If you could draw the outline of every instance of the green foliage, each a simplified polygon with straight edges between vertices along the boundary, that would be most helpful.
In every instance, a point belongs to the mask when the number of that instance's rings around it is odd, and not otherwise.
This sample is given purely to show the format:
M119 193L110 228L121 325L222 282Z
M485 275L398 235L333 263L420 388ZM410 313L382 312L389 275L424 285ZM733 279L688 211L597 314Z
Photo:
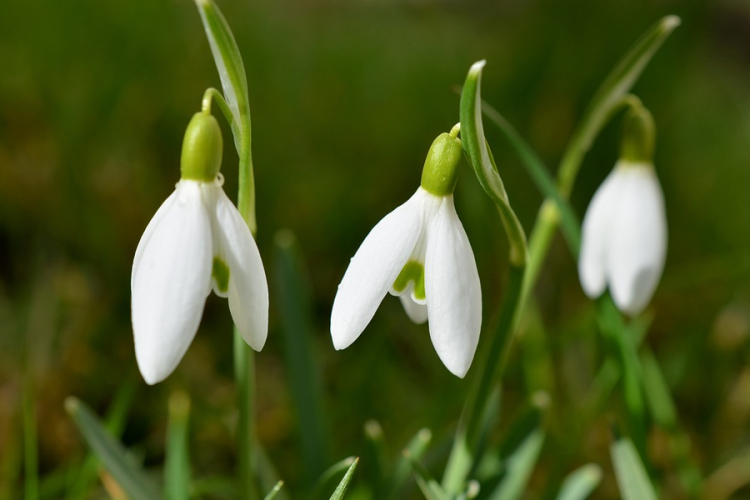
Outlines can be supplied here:
M83 402L71 397L66 400L66 409L75 422L82 435L107 471L128 496L135 500L157 500L162 498L158 488L150 478L128 454L126 449L114 438L107 431L99 420Z

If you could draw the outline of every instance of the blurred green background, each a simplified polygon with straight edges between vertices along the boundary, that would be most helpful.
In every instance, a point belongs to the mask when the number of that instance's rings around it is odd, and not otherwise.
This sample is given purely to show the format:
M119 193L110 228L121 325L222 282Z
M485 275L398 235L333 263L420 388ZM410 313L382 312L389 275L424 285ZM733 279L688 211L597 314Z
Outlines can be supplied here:
M454 429L469 385L449 374L436 357L425 326L411 325L396 299L388 296L361 339L344 352L334 352L327 329L333 297L350 257L373 225L417 189L424 157L433 138L458 122L458 88L472 62L486 58L483 97L507 117L553 170L585 105L607 72L640 34L665 14L678 14L683 22L652 61L634 90L654 115L657 126L656 168L665 192L670 232L666 271L650 309L655 318L647 338L665 372L696 462L708 477L736 457L750 457L750 167L750 2L731 1L377 0L225 0L219 3L234 31L248 71L257 187L258 241L271 286L271 325L267 347L257 356L258 434L292 491L303 483L297 421L288 386L274 275L273 234L284 227L296 233L308 268L316 329L313 341L323 388L331 461L364 451L363 424L369 419L380 421L393 457L421 426L433 429L438 450ZM64 397L75 394L103 414L120 385L134 383L137 393L123 437L154 467L162 462L168 395L177 388L189 392L193 402L191 449L194 475L229 475L235 460L231 324L225 300L210 296L200 331L177 371L164 383L148 388L137 373L129 316L129 276L136 243L149 220L177 183L182 135L206 88L220 85L195 5L189 0L132 0L125 2L28 0L4 3L0 11L0 498L21 498L21 373L28 372L36 396L41 475L48 478L77 466L86 449L63 407ZM608 456L609 423L617 404L586 429L575 428L576 410L602 359L591 305L579 287L574 260L558 236L535 292L546 327L544 363L522 341L514 353L505 381L504 415L514 415L530 392L542 388L551 394L549 434L528 498L543 498L551 480L590 460L602 465L606 476L597 498L617 496ZM463 169L455 201L476 255L482 281L486 325L490 323L502 295L508 249L496 214L468 168ZM487 121L486 130L511 200L529 232L542 198L498 131ZM604 131L584 163L571 202L579 216L617 158L618 120ZM648 439L665 498L682 498L674 463L658 431ZM236 153L227 146L223 169L228 194L237 193ZM734 498L749 497L750 465L731 476L739 489Z

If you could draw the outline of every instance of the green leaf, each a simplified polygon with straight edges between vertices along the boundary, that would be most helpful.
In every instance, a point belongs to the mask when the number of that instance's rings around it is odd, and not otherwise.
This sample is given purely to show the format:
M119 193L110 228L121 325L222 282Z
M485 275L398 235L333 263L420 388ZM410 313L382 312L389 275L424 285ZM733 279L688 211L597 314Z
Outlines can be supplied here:
M136 393L136 378L130 377L127 381L121 384L110 406L107 411L104 421L105 427L110 434L116 438L120 437L124 429L128 412ZM74 483L68 490L66 500L82 500L88 497L88 492L91 486L97 478L97 466L98 460L93 452L90 452L78 470L78 473Z
M552 200L555 204L561 217L562 230L573 256L577 259L580 248L581 233L580 224L571 206L560 194L553 178L548 169L532 148L527 144L516 130L500 113L487 103L482 101L481 105L484 115L497 125L508 141L542 194L547 198Z
M652 352L648 349L645 349L641 356L641 363L643 375L643 388L648 405L655 422L664 429L671 431L675 430L677 426L677 413L668 387L665 381L658 363Z
M280 480L273 488L264 498L264 500L273 500L277 495L283 486L284 482Z
M595 464L587 464L575 470L566 477L558 494L555 500L583 500L587 498L600 483L602 475L601 467Z
M590 103L566 150L560 166L558 184L561 195L567 199L571 191L583 157L590 148L595 138L614 113L617 111L646 66L667 37L680 23L679 17L671 15L663 18L659 21L640 38L603 81Z
M267 455L260 442L256 440L252 447L255 470L258 480L259 485L262 491L269 490L273 490L279 482L282 482L279 474ZM288 496L285 489L281 489L275 493L276 500L288 500Z
M524 230L511 207L504 185L485 138L482 120L481 77L485 61L479 61L470 67L461 95L460 115L462 144L470 165L473 167L479 183L498 208L510 245L510 262L517 266L522 266L526 263L527 257L526 237Z
M190 479L189 446L188 442L189 426L190 400L186 393L180 391L172 394L169 400L169 418L167 434L166 457L164 473L165 477L165 495L167 500L188 500L190 496Z
M505 467L504 473L498 485L489 497L489 500L513 500L519 498L524 492L537 461L545 439L545 434L542 428L543 412L549 402L549 396L545 393L541 392L532 395L532 404L514 424L508 432L506 440L501 447L501 453Z
M359 458L355 458L349 467L346 473L337 487L333 494L331 495L330 500L339 500L343 499L346 492L349 484L353 477L354 471L355 471L359 461Z
M343 472L348 470L358 459L354 457L347 457L331 466L323 472L316 482L314 487L311 492L310 498L314 500L327 497L326 491L333 482L334 478Z
M619 488L624 500L656 500L657 496L647 474L644 466L632 442L629 438L622 436L613 441L610 451L616 478Z
M250 133L248 90L245 69L236 41L226 20L216 4L211 0L195 0L198 8L221 81L225 99L232 113L231 125L238 153L242 153L241 142L243 136Z
M297 413L302 448L308 483L321 474L327 461L327 444L328 440L322 406L323 397L318 370L319 363L314 358L315 351L313 343L314 332L311 299L311 289L307 272L299 245L293 233L287 230L281 230L275 234L275 274L279 314L285 345L285 355L292 397Z
M409 462L415 475L416 481L426 500L449 500L449 496L442 487L417 460L410 456L408 451L404 451L404 455Z
M408 477L412 467L411 460L420 461L427 450L432 438L432 434L429 429L423 428L410 440L397 463L389 484L386 488L384 498L387 499L395 498Z
M127 455L126 449L108 433L102 424L89 408L82 402L75 398L70 397L65 400L65 408L75 422L87 443L100 460L105 469L132 500L159 500L161 496L158 489L144 471L135 464Z

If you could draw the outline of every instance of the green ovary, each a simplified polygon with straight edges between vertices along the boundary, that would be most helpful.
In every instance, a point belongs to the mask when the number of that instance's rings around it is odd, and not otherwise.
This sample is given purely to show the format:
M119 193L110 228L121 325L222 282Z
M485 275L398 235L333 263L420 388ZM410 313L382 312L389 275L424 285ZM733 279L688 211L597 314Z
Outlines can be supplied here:
M227 293L230 275L230 271L226 263L219 257L214 257L212 267L212 276L216 284L217 289L222 293Z
M410 282L414 282L414 288L413 293L415 298L419 300L425 300L426 297L425 292L424 271L424 267L422 263L415 261L408 261L393 284L393 288L396 292L401 293L406 289Z

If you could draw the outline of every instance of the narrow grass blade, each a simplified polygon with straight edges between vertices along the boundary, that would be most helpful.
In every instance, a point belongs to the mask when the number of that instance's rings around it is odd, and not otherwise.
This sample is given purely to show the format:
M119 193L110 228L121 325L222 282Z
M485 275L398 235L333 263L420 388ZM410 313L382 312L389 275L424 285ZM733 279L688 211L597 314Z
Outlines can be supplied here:
M641 356L641 364L643 372L643 388L652 417L657 424L666 430L671 431L675 430L677 425L677 415L671 395L658 363L654 355L649 349L645 349Z
M323 472L316 482L309 498L312 500L322 499L328 496L325 492L329 491L329 487L334 483L334 478L351 467L358 458L352 457L347 457L331 466Z
M411 464L411 460L420 461L427 450L432 438L432 434L429 429L423 428L410 440L396 465L389 484L385 490L384 498L388 500L396 497L406 481L412 468Z
M580 248L581 233L580 224L570 204L560 195L554 179L549 170L535 152L523 139L514 127L494 108L482 100L482 111L486 117L497 126L506 138L537 187L544 196L554 202L560 215L562 230L572 254L577 259Z
M651 483L641 459L632 442L629 438L622 436L615 439L612 444L610 451L616 478L623 500L657 500L657 496Z
M282 482L279 474L260 443L256 441L253 447L255 471L258 478L259 485L262 491L268 491L273 490L278 483ZM281 489L275 493L275 500L289 500L286 489Z
M284 482L280 480L264 498L264 500L271 500L275 499L277 495L280 491L284 484Z
M167 500L188 500L190 496L190 479L189 446L188 442L189 428L190 399L185 392L177 392L172 394L169 400L169 417L167 437L165 472L165 491Z
M661 19L641 37L618 63L605 79L592 99L564 154L558 175L558 184L561 195L567 199L571 191L583 157L603 127L620 106L622 102L658 49L669 35L681 22L679 17L671 15Z
M365 450L363 462L365 467L364 471L368 482L373 487L373 496L378 499L383 497L383 489L386 485L387 477L389 475L385 437L381 425L375 420L369 420L364 424L365 446Z
M600 483L602 476L602 468L595 464L587 464L577 469L566 477L558 494L555 500L583 500L587 498Z
M492 500L513 500L521 497L527 485L537 461L545 439L545 434L542 428L543 411L547 407L549 396L545 393L538 393L533 396L532 405L514 424L508 432L508 436L502 446L500 452L505 465L505 470L499 484L488 498Z
M310 284L299 245L293 233L287 230L281 230L275 235L275 274L279 315L285 343L285 356L293 402L296 412L308 485L323 472L323 468L327 461L327 444L328 440L322 406L323 397L313 343L314 329L313 325Z
M442 487L429 473L420 463L408 454L408 450L403 453L409 461L415 476L418 485L426 500L449 500L450 496L445 491Z
M120 438L125 426L128 412L136 393L136 378L130 377L127 381L121 384L104 418L105 429L116 438ZM78 470L77 477L68 491L66 500L82 500L88 497L88 492L98 477L97 468L98 460L94 452L90 452Z
M84 438L111 476L132 500L158 500L162 497L157 487L145 473L128 458L126 449L108 433L102 424L86 405L77 399L72 397L67 399L65 403L66 409L75 422Z
M359 461L359 458L355 458L353 462L352 462L344 476L332 495L331 494L330 500L339 500L343 499L349 485L353 477L354 471L355 471Z

